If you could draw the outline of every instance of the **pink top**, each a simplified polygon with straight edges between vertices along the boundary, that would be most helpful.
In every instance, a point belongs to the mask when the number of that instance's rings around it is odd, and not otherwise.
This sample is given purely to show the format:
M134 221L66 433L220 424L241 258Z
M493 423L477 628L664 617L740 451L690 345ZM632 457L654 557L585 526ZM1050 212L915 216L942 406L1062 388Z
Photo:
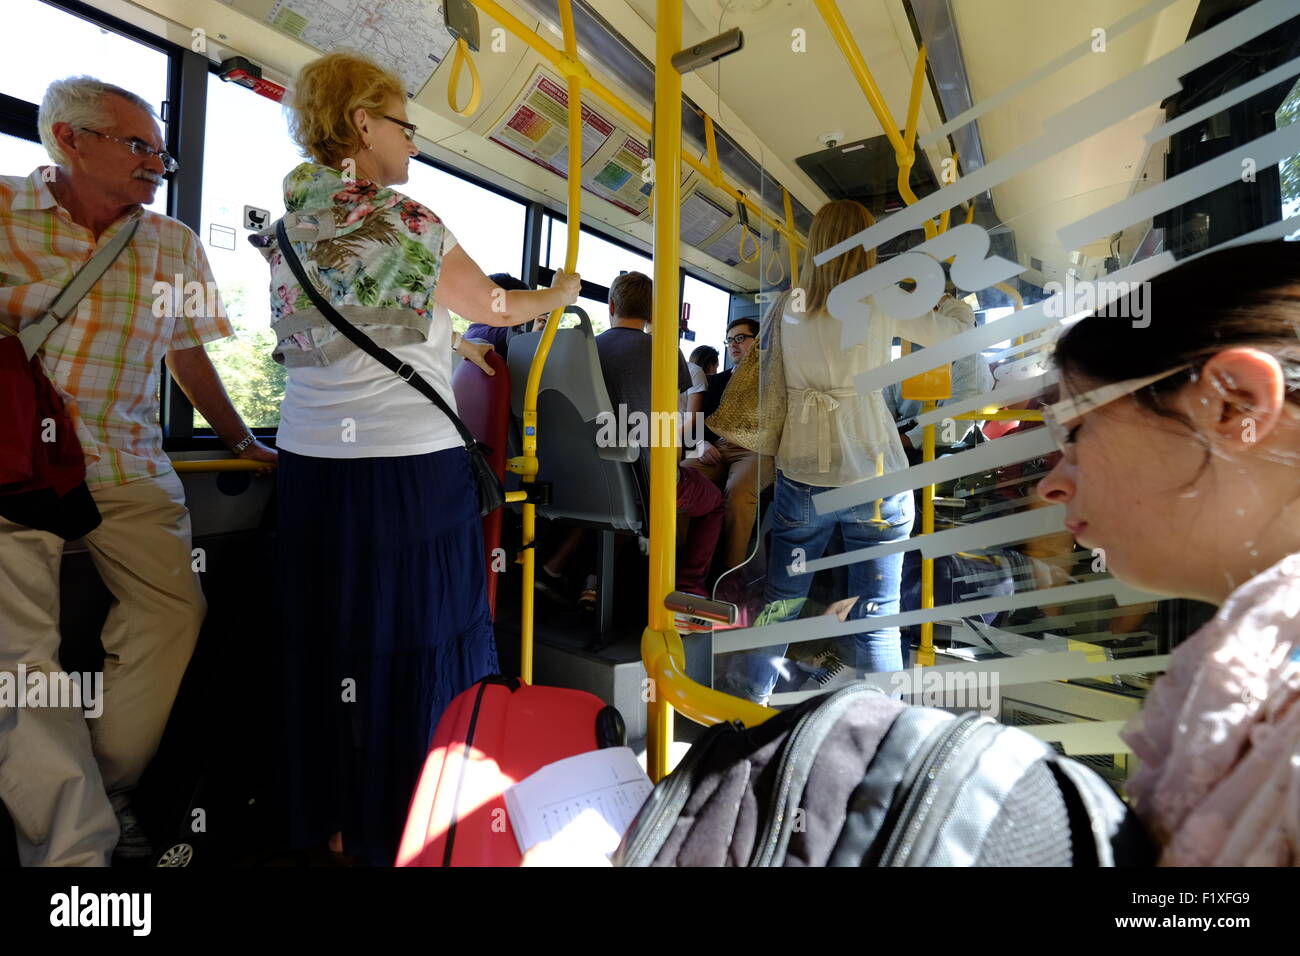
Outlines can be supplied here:
M1214 618L1174 651L1168 671L1156 682L1143 708L1121 732L1142 763L1126 787L1135 809L1162 847L1161 865L1220 865L1281 866L1300 864L1300 554L1292 555L1245 583L1230 595Z

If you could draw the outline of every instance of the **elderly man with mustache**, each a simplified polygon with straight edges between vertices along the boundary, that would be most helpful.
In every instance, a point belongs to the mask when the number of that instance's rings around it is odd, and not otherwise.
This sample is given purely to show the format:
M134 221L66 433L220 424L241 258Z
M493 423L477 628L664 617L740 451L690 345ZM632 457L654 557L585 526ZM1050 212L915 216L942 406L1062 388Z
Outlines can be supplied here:
M161 360L165 360L195 406L240 457L273 464L276 453L255 440L230 401L203 345L231 334L203 248L192 230L174 219L145 210L167 172L175 171L150 104L130 92L86 76L51 83L41 105L38 122L42 143L56 165L40 167L26 177L0 176L0 333L12 334L40 319L69 278L120 231L135 226L130 241L72 313L51 332L38 353L47 377L67 399L87 461L87 485L103 521L83 539L104 582L116 598L101 634L106 653L102 716L88 721L78 708L0 706L0 797L14 818L23 865L99 865L149 857L153 853L130 807L129 794L156 750L207 607L191 562L191 527L182 485L163 450L157 399ZM64 541L56 535L0 518L0 671L59 672L59 567Z

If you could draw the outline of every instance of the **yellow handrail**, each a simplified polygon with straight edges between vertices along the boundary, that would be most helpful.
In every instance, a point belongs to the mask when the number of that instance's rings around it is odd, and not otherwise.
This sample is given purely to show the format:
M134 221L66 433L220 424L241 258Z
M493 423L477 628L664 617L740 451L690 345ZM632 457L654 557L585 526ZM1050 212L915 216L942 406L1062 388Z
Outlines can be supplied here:
M269 463L237 458L227 459L183 460L176 460L172 462L173 469L178 473L197 473L218 472L253 471L268 467Z
M533 484L538 473L537 448L537 402L542 374L564 311L561 307L551 314L530 367L525 393L523 413L522 455L509 461L508 469L520 475L524 484ZM582 136L581 85L577 76L568 74L568 224L565 272L576 272L580 226ZM536 504L524 500L521 518L521 553L522 575L521 594L520 677L526 684L533 682L534 586L536 567ZM567 49L576 54L576 38L573 28L571 0L560 0L560 8Z
M907 135L901 135L888 107L835 0L814 0L816 5L865 95L870 106L895 152L899 169L898 188L901 196L909 206L918 200L910 187L909 176L914 160L913 145L919 113L925 70L925 45L920 46L914 70L909 107ZM923 224L927 239L935 237L934 220L927 219Z
M775 714L774 710L698 684L685 675L685 655L680 636L673 628L663 631L647 628L642 635L642 655L652 687L668 712L678 711L695 722L707 725L737 720L748 726L757 725ZM660 772L650 774L658 781L667 771L666 749L658 765ZM648 756L657 756L657 748L650 748Z
M578 79L581 85L604 101L645 134L652 133L652 125L642 114L593 76L590 70L576 57L576 40L570 52L563 52L555 49L525 24L507 11L495 0L469 0L476 6L522 40L537 52L565 77ZM804 241L795 231L787 232L785 226L769 216L758 206L719 176L715 185L734 200L742 203L758 218L786 236L787 241L800 248L807 248ZM680 160L713 182L712 177L707 166L688 154Z

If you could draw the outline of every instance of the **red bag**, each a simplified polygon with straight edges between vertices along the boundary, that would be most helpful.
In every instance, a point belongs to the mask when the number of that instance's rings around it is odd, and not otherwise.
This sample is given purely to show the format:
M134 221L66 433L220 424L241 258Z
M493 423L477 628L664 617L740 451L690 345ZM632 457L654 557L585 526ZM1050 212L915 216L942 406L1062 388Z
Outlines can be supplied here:
M46 376L38 352L54 329L73 314L83 298L111 266L131 240L139 224L138 212L90 257L59 292L44 315L13 334L0 337L0 516L16 523L73 540L96 528L102 519L85 482L85 457L71 418L59 393ZM14 319L13 328L22 324Z
M0 419L0 515L21 525L55 533L71 541L98 527L101 518L85 484L85 458L71 418L59 393L47 378L38 356L27 359L21 342L15 334L0 338L0 408L5 409Z
M452 701L440 720L408 816L396 866L518 866L521 856L503 799L504 790L552 762L600 748L623 745L624 727L620 713L593 695L579 690L522 684L517 678L494 676L479 682Z

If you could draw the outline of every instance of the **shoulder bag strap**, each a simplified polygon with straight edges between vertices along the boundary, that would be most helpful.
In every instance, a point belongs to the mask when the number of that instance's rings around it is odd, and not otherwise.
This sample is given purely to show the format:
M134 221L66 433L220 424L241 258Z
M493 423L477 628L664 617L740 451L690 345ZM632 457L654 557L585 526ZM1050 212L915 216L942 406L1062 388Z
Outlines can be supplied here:
M23 346L26 356L30 360L42 346L52 331L74 311L85 296L111 266L133 237L139 222L138 216L121 228L108 243L101 248L83 265L63 288L42 317L19 332L18 336Z
M439 394L412 366L399 360L392 352L380 346L337 311L318 291L307 275L287 236L283 221L276 224L278 245L287 263L304 291L321 314L342 334L357 347L392 371L427 398L447 416L468 448L476 447L477 440Z

